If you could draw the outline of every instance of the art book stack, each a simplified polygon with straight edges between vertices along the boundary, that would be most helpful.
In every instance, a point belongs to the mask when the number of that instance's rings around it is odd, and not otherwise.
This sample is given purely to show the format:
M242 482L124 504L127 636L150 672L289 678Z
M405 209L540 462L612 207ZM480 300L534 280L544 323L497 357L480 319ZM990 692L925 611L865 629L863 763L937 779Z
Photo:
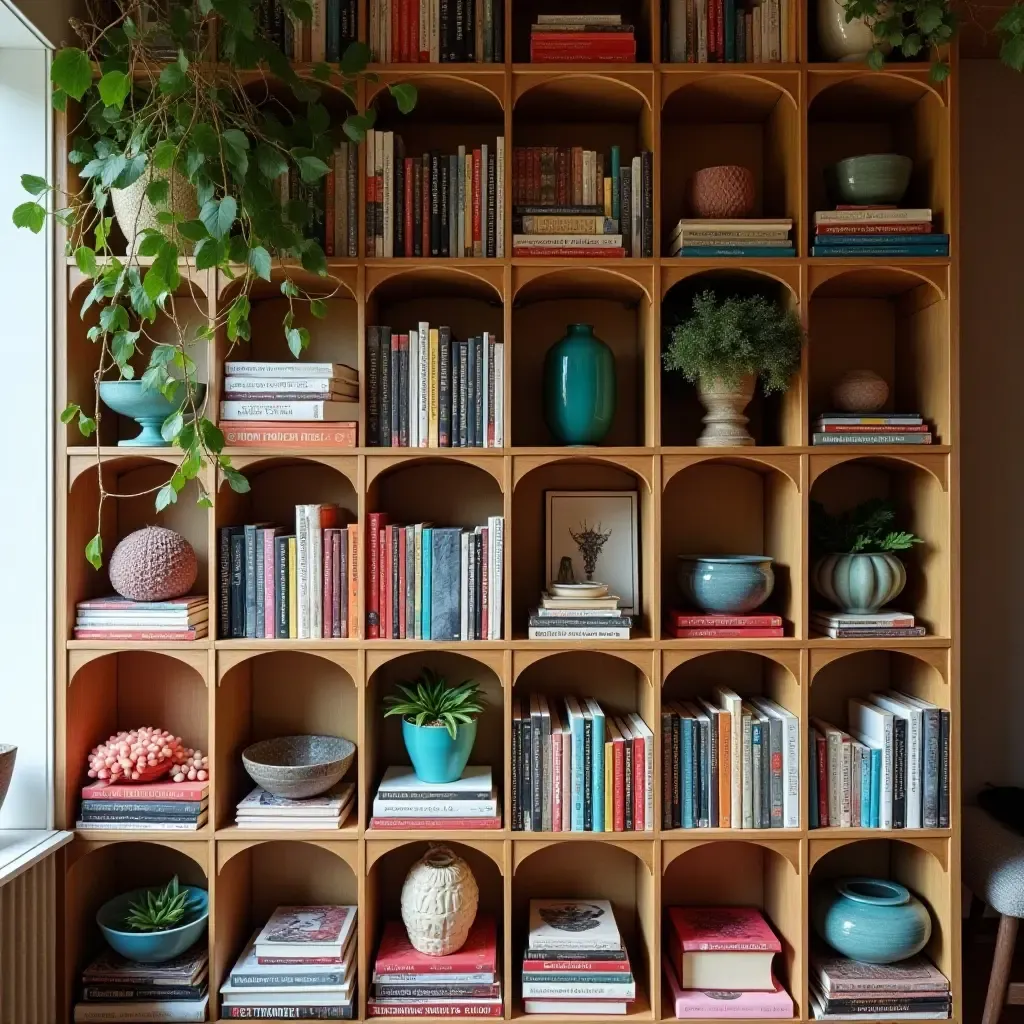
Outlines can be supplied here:
M796 59L792 50L793 2L788 0L668 0L663 6L662 51L671 62L707 63L726 62L749 63L790 62Z
M336 830L342 827L355 808L355 787L353 783L344 783L325 794L302 799L295 799L273 795L257 786L236 805L236 826L242 829L277 830L284 829L319 830Z
M374 798L370 828L396 830L408 829L429 831L475 829L500 829L502 825L498 792L489 766L467 766L459 779L451 783L422 782L409 766L392 766L387 769Z
M638 713L608 716L595 699L567 696L561 703L543 694L532 694L513 701L512 746L512 829L524 831L579 831L612 832L653 830L654 824L654 734Z
M98 782L82 787L80 814L75 827L80 830L196 831L208 822L209 781L176 781L164 780L137 784Z
M357 444L359 408L359 384L357 370L340 363L265 362L246 360L225 362L224 396L220 404L220 422L228 446L353 447Z
M810 827L913 828L949 828L949 824L950 712L927 701L894 689L847 701L847 731L818 718L812 719L810 738Z
M317 906L279 906L261 930L252 937L221 987L221 1019L352 1019L357 999L356 926L356 906L321 905Z
M602 899L568 900L530 899L528 945L523 955L523 990L524 1010L526 1014L625 1015L636 998L636 985L626 948L618 928L610 902Z
M663 960L664 971L677 1018L789 1018L793 1016L793 1001L773 972L772 965L775 954L781 952L781 943L759 910L754 907L669 907L668 949Z
M949 256L949 234L933 233L933 216L931 208L911 209L892 206L840 206L832 210L815 212L815 233L811 256L860 258L882 257Z
M907 612L884 609L868 613L855 613L812 609L810 613L810 624L815 631L832 639L917 637L926 635L925 627L917 625L914 615Z
M421 322L404 333L387 326L367 327L367 430L369 446L438 448L465 447L504 448L505 347L492 332L484 331L463 340L453 338L449 326L432 327L428 322Z
M497 928L493 917L478 913L463 945L456 952L442 956L427 955L416 950L410 942L404 926L400 921L390 921L385 924L374 967L367 1011L371 1016L475 1017L503 1017L503 1004L497 960Z
M634 618L624 611L619 597L610 593L607 585L595 583L574 583L570 584L551 584L550 589L542 593L539 606L531 609L528 624L528 639L629 639Z
M369 43L374 63L504 63L504 0L412 0L369 0Z
M792 219L697 219L680 219L677 224L670 243L670 255L684 257L792 257L797 254L791 237Z
M669 636L678 639L716 639L729 638L750 639L784 636L784 625L781 616L770 614L722 614L671 610L668 615L666 627Z
M858 444L931 444L934 438L930 427L918 413L857 412L828 412L818 417L814 424L812 440L813 445Z
M140 641L176 641L187 642L208 637L209 601L205 595L191 595L162 601L146 602L133 600L114 594L106 597L86 600L77 604L73 636L75 640Z
M746 700L727 687L716 687L711 699L698 698L693 701L665 701L661 716L662 754L662 828L799 828L800 750L798 717L768 697L753 696Z
M621 14L539 14L535 23L531 26L530 47L530 61L534 63L543 62L610 62L633 63L636 59L636 44L633 25L623 23Z

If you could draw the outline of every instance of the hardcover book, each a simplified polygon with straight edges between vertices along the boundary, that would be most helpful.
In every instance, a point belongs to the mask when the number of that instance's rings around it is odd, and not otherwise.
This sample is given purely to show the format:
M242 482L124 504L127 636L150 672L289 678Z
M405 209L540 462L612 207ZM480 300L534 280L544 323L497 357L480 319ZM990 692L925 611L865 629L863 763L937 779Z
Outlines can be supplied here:
M622 942L610 902L602 899L578 900L537 899L530 901L529 918L529 950L618 950L622 948Z
M792 1018L794 1002L776 978L772 978L774 989L767 991L682 989L670 960L667 955L663 961L664 971L673 1003L675 1015L678 1019L745 1018Z
M494 918L480 913L474 922L463 946L455 952L446 956L429 956L416 950L410 942L402 921L392 920L385 925L374 966L377 975L394 974L494 974L497 970L497 932Z
M287 958L292 957L299 958L341 955L354 928L357 910L355 906L322 905L318 906L279 906L256 938L255 944L258 957Z
M752 907L670 907L669 914L672 927L684 951L781 951L781 943L764 918L760 911Z

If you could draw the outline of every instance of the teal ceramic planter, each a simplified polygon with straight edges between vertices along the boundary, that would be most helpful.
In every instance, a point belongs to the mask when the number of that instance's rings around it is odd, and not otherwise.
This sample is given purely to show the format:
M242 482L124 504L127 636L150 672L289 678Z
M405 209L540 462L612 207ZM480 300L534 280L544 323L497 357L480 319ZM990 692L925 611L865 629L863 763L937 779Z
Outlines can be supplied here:
M895 204L901 201L909 185L913 164L911 159L903 155L891 154L867 154L847 158L839 161L826 172L829 185L838 202L861 205L884 204Z
M616 407L616 377L614 356L609 346L594 335L592 326L585 324L568 325L566 335L548 350L545 361L545 416L548 427L561 443L569 445L585 445L601 443L611 427Z
M931 918L925 905L903 885L886 879L856 877L833 880L817 890L812 898L812 924L817 934L840 954L861 962L885 964L906 959L920 952L928 942L931 932Z
M161 428L164 421L180 404L181 382L176 390L173 401L169 401L158 389L143 389L141 380L102 381L99 386L100 398L111 410L136 421L143 429L135 438L120 441L119 446L165 447L170 445L161 435ZM201 404L205 396L206 384L194 384L195 402Z
M734 614L746 614L753 611L765 602L771 594L774 586L774 576L771 557L761 555L711 556L694 556L682 555L678 557L677 580L685 601L698 609L711 613Z
M206 930L209 912L208 894L206 890L193 886L181 886L188 894L189 911L185 923L175 928L154 932L136 932L127 929L124 922L132 903L142 898L147 890L141 889L123 893L104 904L96 914L96 921L105 939L112 948L127 959L142 963L161 963L180 955L194 945Z
M869 614L877 611L900 595L906 583L906 570L900 559L892 553L829 554L817 559L812 568L811 581L815 590L844 612L854 614Z
M446 784L458 780L464 771L474 744L477 730L476 721L458 726L454 740L443 726L418 726L403 718L402 733L404 742L417 778L426 783Z

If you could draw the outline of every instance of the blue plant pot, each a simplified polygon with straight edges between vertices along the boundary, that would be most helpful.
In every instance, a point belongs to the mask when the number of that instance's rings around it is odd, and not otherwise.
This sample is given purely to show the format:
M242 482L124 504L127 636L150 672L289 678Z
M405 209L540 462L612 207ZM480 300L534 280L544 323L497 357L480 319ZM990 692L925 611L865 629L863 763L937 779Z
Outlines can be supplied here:
M457 726L455 740L451 737L447 729L440 726L418 726L404 719L402 723L403 739L417 778L423 782L441 784L451 783L460 778L466 766L476 738L477 721Z
M698 609L711 613L742 614L751 612L762 605L771 594L774 586L772 558L761 555L712 556L692 556L682 555L678 557L677 580L684 599Z
M112 948L126 958L140 963L160 963L180 955L193 946L206 930L209 912L208 891L195 886L181 886L189 894L188 901L191 911L185 923L175 928L156 932L137 932L128 930L124 923L131 904L145 895L146 889L140 889L124 893L105 903L96 914L96 921L105 939Z
M609 346L595 336L591 324L573 324L568 326L566 335L548 350L545 360L545 416L548 427L561 443L571 445L597 444L604 439L612 425L616 404L616 376L614 356Z
M834 880L817 889L812 899L812 923L817 934L837 952L854 960L870 963L887 964L906 959L920 952L928 942L931 932L931 919L926 906L903 885L886 879L853 877Z
M134 420L141 426L142 430L135 438L119 441L119 446L167 447L170 443L162 437L161 428L165 419L180 406L181 384L176 389L174 399L169 400L157 389L143 389L141 380L102 381L99 387L101 399L111 410ZM206 384L194 384L195 402L200 405L205 396Z

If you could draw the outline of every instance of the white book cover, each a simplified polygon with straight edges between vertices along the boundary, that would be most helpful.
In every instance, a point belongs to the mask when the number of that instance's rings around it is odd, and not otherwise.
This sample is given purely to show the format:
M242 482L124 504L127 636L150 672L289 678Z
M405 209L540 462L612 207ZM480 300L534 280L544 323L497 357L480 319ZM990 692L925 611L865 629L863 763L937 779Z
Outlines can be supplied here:
M561 739L562 743L562 763L563 767L561 783L562 787L562 812L561 831L572 831L572 737L568 720L568 710L562 718L563 723Z
M653 831L654 821L654 792L655 782L654 741L653 732L639 714L634 712L629 714L629 723L633 730L634 734L638 733L644 738L645 764L644 820L645 824L645 831Z
M339 990L353 980L356 943L350 939L343 954L344 964L304 964L300 965L260 964L255 949L255 932L232 969L220 991L231 988L237 993L243 990L251 995L265 990L274 991L294 991L298 989L311 992Z
M499 136L496 141L496 258L504 258L505 254L505 149L505 141L503 136Z
M743 743L742 698L728 687L720 686L713 690L719 706L730 714L730 820L732 828L741 828L743 819Z
M906 817L905 828L922 828L923 780L923 712L921 708L913 706L900 698L879 693L871 693L868 698L880 707L892 713L906 722Z
M855 739L851 739L849 746L850 753L851 779L851 800L850 825L854 827L859 826L860 819L861 789L860 781L861 777L861 751L865 749L864 745Z
M852 794L852 770L851 759L853 738L847 733L841 731L840 759L841 797L840 820L840 827L850 827L852 820L851 814Z
M489 639L501 640L503 632L503 553L504 549L503 526L503 516L491 516L488 520L488 533L490 553L490 570L489 583L491 590L489 625Z
M687 0L667 0L669 7L669 60L674 63L681 63L686 62L686 42L687 24L686 20L687 6Z
M417 430L417 447L427 447L429 442L429 389L428 384L429 362L429 322L421 321L418 325L418 332L417 341L418 347L416 384L418 425Z
M610 901L603 899L531 899L529 909L529 934L528 949L542 951L616 951L622 949L622 941Z
M346 392L350 393L355 386L344 387L337 381L328 377L311 377L232 376L224 378L224 393L228 396L235 394L273 394L277 392L288 392L305 395L311 400L330 400L334 395Z
M310 638L323 638L323 607L322 603L323 587L323 531L320 525L321 505L309 505L310 566L309 578L310 582L309 591Z
M337 817L344 805L354 797L354 783L346 783L322 795L299 800L272 795L258 785L235 806L238 813L254 816L283 818L306 817Z
M383 256L388 257L394 257L394 220L395 198L393 193L394 175L394 133L389 131L383 133L383 193L382 204L384 221L383 234Z
M900 222L915 223L932 222L933 211L929 208L900 208L896 209L877 210L865 209L816 211L815 216L815 225L835 225L854 222L889 223Z
M429 18L430 4L430 0L420 0L418 5L419 11L418 29L419 35L419 54L430 54L430 22ZM421 59L417 54L417 62Z
M462 818L493 818L498 816L499 804L496 788L492 788L490 798L483 800L457 798L447 799L426 799L422 798L403 800L374 798L372 806L372 817L385 819L390 817L411 818L455 817Z
M753 756L752 737L753 718L750 705L744 702L741 709L742 729L742 813L741 828L753 828L753 813L752 760Z
M697 63L708 63L707 22L707 0L696 0L698 21L697 32ZM757 12L758 8L755 7L755 19L757 16Z
M429 0L429 6L430 32L429 45L430 63L436 64L440 62L439 29L439 0Z
M504 342L496 342L494 359L495 373L495 447L504 448L505 438L504 434L505 400L504 389L505 385L504 376Z
M467 766L460 778L451 783L430 783L419 780L410 766L388 766L378 787L378 796L386 800L390 794L421 793L445 793L454 796L460 794L490 792L494 784L491 767L486 765L476 766Z
M466 149L465 145L459 145L457 153L457 176L458 186L456 207L457 211L457 241L455 253L456 257L465 258L466 220L465 212L466 200L466 177L465 173L466 155Z
M207 1018L207 1009L209 998L208 994L198 1000L124 1001L123 1005L118 1002L76 1002L74 1006L74 1024L106 1024L110 1022L124 1022L128 1024L160 1024L164 1022L204 1022Z
M467 532L463 532L460 539L460 584L461 588L460 597L460 640L469 640L469 622L468 618L469 604L468 576L469 556L469 544L471 535Z
M312 62L324 62L326 55L326 6L327 0L312 0L311 6L312 10L312 16L309 29L311 45L310 52L310 58Z
M350 905L313 905L309 906L279 906L255 938L256 955L263 958L315 958L329 956L341 956L354 929L358 907Z
M773 63L781 60L780 0L768 0L770 29L769 34L769 58Z
M357 371L352 367L339 363L317 362L280 362L249 360L225 361L224 370L226 377L279 377L311 379L327 378L332 379L339 378L355 382L358 378Z
M800 756L799 719L791 712L770 698L762 697L753 699L753 703L770 716L782 721L783 793L783 827L799 828L800 774Z
M892 829L893 793L893 717L892 713L869 702L858 698L851 698L848 702L848 724L853 735L868 746L882 751L882 778L880 804L880 828Z

